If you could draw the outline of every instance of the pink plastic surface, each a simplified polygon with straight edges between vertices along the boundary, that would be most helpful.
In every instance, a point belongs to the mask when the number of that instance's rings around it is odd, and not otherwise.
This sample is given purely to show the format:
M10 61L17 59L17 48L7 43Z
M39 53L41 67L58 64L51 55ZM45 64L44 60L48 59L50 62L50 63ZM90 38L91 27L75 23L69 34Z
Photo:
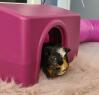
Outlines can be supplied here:
M95 41L99 41L99 20L91 20L83 19L82 21L81 19L80 28L80 42L84 42Z
M48 41L48 32L54 27L56 27L61 30L62 39L62 43L63 47L67 47L72 49L71 50L69 57L69 60L72 61L72 60L77 53L78 52L79 42L79 38L80 32L79 34L80 26L80 16L70 11L69 11L59 8L52 6L35 5L19 4L0 4L0 79L1 77L4 81L6 78L10 80L12 77L16 82L17 83L21 83L25 86L27 85L31 85L37 82L38 82L39 77L40 65L42 48L44 43Z

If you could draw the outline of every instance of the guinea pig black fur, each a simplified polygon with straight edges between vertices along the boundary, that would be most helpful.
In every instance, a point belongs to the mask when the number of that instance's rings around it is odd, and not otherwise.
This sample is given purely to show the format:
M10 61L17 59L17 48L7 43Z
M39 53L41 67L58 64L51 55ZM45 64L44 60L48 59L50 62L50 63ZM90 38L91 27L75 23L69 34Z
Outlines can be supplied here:
M47 46L43 48L42 59L42 65L41 66L43 71L48 78L52 78L65 74L65 73L69 67L68 56L67 56L70 51L70 49L68 48L63 48L59 46Z

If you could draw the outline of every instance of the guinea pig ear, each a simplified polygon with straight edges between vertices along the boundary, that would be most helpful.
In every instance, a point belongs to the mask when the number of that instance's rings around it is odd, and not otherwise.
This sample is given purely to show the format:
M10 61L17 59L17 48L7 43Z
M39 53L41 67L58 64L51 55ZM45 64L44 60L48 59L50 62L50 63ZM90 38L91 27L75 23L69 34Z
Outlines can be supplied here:
M72 50L69 48L64 48L64 49L66 53L66 54L70 52Z

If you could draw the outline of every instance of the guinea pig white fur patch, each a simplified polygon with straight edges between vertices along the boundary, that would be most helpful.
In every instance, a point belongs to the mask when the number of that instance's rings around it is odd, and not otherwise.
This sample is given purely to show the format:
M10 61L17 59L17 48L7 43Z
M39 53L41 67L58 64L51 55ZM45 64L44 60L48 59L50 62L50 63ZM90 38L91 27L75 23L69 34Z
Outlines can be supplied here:
M57 53L59 53L63 58L66 54L66 53L64 49L63 48L59 48L57 51Z

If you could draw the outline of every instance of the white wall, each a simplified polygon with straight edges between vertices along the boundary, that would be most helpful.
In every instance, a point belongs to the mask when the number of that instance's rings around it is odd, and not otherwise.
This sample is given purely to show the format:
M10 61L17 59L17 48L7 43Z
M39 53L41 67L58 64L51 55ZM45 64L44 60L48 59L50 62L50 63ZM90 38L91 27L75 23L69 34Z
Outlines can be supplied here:
M41 0L27 0L27 3L32 4L41 4Z
M98 12L99 8L99 0L83 0L85 5L85 8L83 8L81 1L82 0L71 0L71 10L75 11L79 13L80 13L82 18L93 18L91 19L95 18L93 19L99 19L99 10Z
M46 0L46 3L49 4L55 5L62 8L69 9L70 9L70 0Z
M70 0L58 0L58 6L62 8L69 9L70 9Z

